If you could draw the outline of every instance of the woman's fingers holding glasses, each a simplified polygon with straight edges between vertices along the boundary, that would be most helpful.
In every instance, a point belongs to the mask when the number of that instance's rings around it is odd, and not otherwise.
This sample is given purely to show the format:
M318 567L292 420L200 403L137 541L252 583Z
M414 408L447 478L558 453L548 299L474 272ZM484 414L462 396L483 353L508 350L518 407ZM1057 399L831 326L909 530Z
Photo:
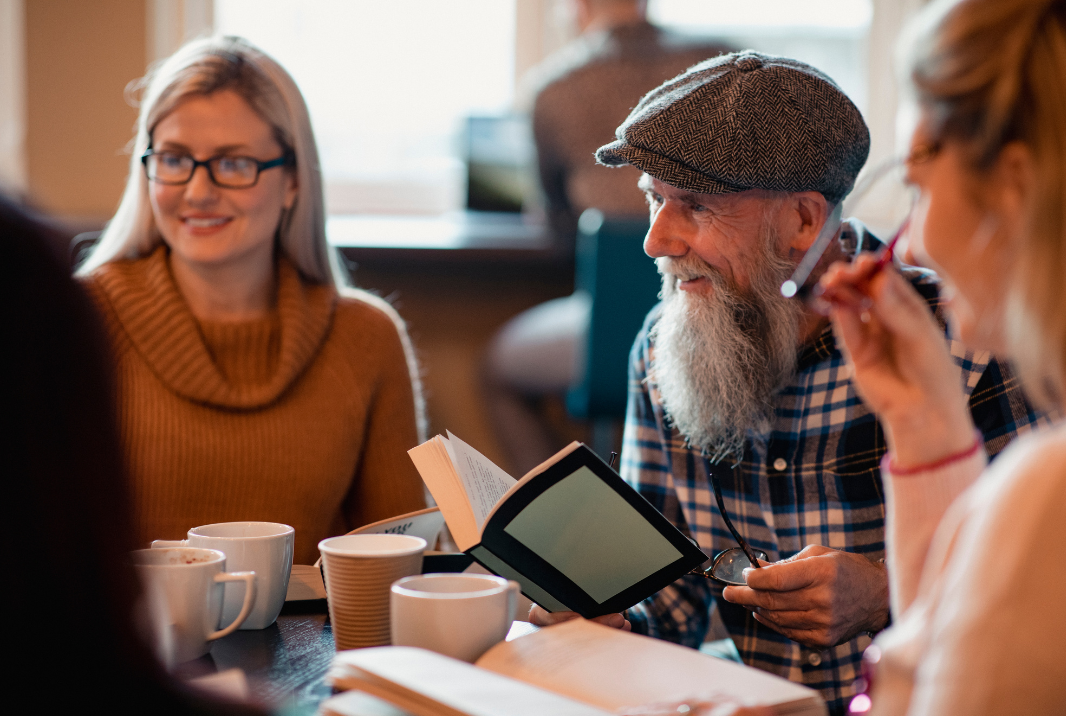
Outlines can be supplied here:
M840 262L834 263L823 275L818 284L812 292L812 300L815 306L826 313L833 308L844 308L859 311L868 310L872 303L870 295L870 281L883 266L874 254L862 254L850 263Z

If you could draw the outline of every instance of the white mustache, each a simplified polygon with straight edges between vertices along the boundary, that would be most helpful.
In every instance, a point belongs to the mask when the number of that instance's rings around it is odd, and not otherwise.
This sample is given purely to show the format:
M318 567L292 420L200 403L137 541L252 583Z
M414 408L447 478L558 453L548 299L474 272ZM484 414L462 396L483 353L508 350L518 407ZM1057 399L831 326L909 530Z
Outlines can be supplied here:
M676 259L669 257L660 257L655 259L657 271L664 276L670 276L680 281L686 281L701 278L709 278L719 280L723 278L719 271L698 257L691 256L681 259Z

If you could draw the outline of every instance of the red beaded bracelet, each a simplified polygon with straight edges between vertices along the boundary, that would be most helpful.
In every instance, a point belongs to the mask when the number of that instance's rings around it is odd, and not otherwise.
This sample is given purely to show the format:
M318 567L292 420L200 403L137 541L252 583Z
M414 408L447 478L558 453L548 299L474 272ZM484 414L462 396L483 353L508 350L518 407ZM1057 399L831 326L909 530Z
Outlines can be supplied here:
M975 430L975 442L971 447L933 462L908 468L899 468L891 454L886 454L884 460L884 467L895 476L908 476L924 472L940 469L952 463L970 458L983 446L984 440L983 436L979 430Z

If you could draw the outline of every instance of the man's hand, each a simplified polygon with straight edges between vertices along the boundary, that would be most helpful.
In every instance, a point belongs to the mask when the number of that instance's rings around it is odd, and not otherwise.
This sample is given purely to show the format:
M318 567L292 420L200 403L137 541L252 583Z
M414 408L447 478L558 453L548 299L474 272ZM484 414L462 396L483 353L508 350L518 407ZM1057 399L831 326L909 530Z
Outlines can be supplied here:
M550 613L535 603L531 608L528 617L528 621L537 626L549 626L571 620L579 617L578 613L569 611ZM591 620L609 627L630 631L631 625L620 612L597 617Z
M729 586L724 589L723 596L726 600L752 609L755 619L795 641L811 647L823 649L845 642L864 631L878 631L887 624L889 614L887 572L884 565L875 563L860 555L831 549L818 545L810 545L792 558L757 569L746 570L747 587Z

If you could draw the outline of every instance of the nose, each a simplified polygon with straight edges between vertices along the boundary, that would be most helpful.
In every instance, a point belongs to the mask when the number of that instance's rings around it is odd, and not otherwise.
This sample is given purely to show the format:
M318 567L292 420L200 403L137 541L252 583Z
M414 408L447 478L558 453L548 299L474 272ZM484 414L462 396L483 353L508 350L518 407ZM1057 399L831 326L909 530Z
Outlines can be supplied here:
M190 180L185 186L184 198L191 204L200 205L211 203L217 198L217 186L212 182L206 166L196 167Z
M686 238L690 229L681 209L675 202L667 200L651 215L651 224L644 241L644 249L646 254L653 258L665 257L678 258L683 256L689 251L690 247Z

